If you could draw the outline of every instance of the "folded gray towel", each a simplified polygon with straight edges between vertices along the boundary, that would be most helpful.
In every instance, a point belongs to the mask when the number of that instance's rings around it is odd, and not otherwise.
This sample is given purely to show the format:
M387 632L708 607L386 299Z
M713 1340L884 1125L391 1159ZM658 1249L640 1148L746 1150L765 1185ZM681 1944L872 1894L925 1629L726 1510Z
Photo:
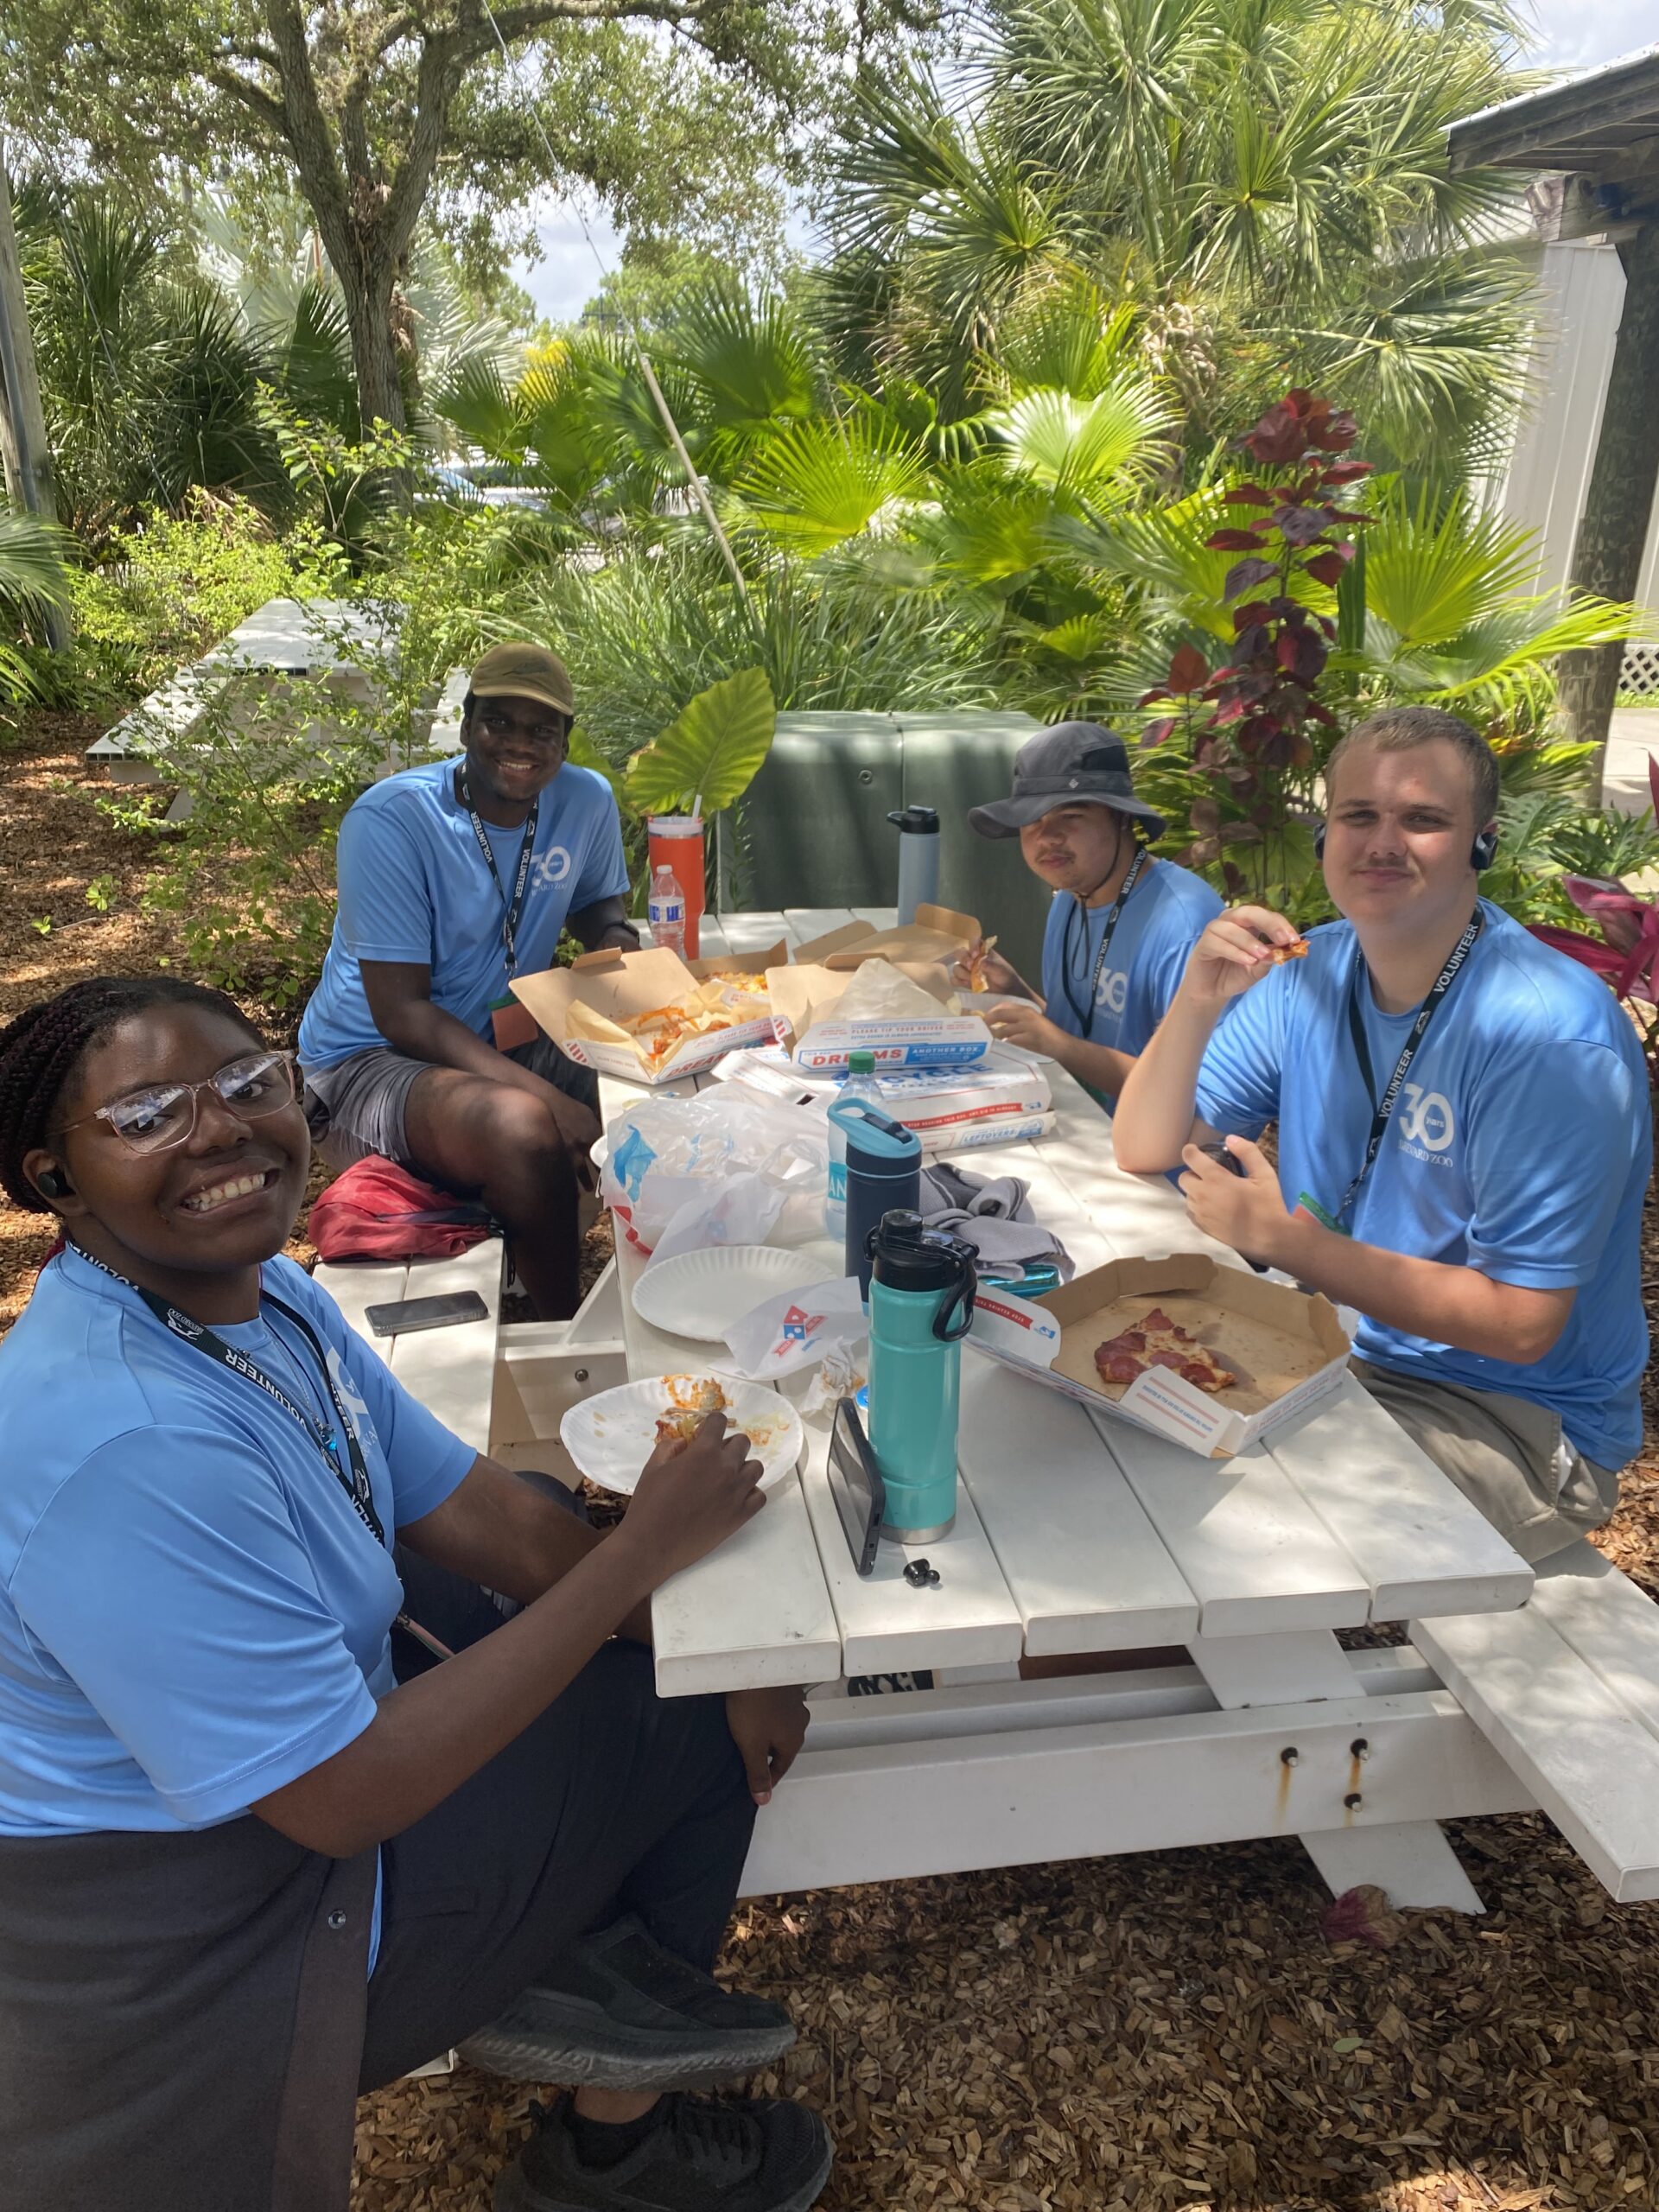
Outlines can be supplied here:
M1075 1265L1058 1238L1035 1219L1028 1204L1028 1185L1016 1175L982 1178L946 1162L935 1162L921 1171L919 1208L928 1227L950 1232L975 1247L981 1271L1002 1271L1014 1265L1052 1260L1063 1279L1071 1279Z

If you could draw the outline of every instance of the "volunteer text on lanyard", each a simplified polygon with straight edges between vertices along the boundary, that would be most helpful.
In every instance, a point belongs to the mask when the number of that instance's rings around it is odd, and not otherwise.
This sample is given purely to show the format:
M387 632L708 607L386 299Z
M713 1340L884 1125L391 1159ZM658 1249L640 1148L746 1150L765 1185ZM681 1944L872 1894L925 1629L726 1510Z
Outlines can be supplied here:
M330 1427L304 1411L249 1355L226 1342L213 1331L75 1245L77 1255L135 1293L173 1336L262 1390L307 1434L348 1496L359 1519L378 1543L387 1544L385 1531L374 1504L371 1483L360 1445L328 1365L324 1348L307 1318L261 1284L261 1302L270 1304L291 1325L312 1354L335 1418ZM404 1611L396 1621L436 1656L450 1657L449 1650ZM342 1440L346 1452L349 1472L338 1456Z
M1395 1103L1410 1068L1447 993L1480 934L1484 918L1478 906L1418 1012L1385 1090L1378 1097L1360 1006L1363 959L1357 947L1347 1007L1349 1027L1368 1096L1373 1101L1373 1115L1362 1166L1349 1185L1333 1219L1303 1197L1300 1203L1331 1227L1351 1235L1348 1221L1362 1187L1375 1162Z
M539 815L539 798L532 804L524 830L511 898L503 884L485 824L473 804L464 767L456 772L456 794L467 812L480 853L505 904L502 933L507 973L511 977L516 968L516 941L535 844Z
M1144 847L1138 849L1118 895L1108 912L1084 1005L1080 1007L1071 993L1070 938L1075 912L1084 906L1079 899L1073 914L1068 916L1062 961L1062 990L1085 1041L1091 1037L1101 978L1115 931L1128 899L1148 859ZM1086 950L1086 921L1083 942Z

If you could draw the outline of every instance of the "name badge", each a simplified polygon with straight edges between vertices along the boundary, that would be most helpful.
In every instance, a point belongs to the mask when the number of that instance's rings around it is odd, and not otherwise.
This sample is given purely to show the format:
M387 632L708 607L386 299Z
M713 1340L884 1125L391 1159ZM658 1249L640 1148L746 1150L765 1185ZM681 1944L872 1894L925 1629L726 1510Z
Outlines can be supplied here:
M1297 1207L1307 1212L1325 1228L1344 1236L1351 1236L1351 1231L1344 1228L1333 1217L1319 1201L1304 1190L1298 1194Z

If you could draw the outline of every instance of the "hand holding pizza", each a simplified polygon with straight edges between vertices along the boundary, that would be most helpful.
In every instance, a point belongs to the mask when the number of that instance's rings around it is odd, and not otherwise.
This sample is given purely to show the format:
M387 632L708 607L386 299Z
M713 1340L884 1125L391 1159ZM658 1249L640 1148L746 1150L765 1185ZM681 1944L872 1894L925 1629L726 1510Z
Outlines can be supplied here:
M1280 963L1306 956L1308 944L1286 918L1262 906L1242 906L1224 911L1210 922L1192 949L1180 988L1182 995L1217 1012Z

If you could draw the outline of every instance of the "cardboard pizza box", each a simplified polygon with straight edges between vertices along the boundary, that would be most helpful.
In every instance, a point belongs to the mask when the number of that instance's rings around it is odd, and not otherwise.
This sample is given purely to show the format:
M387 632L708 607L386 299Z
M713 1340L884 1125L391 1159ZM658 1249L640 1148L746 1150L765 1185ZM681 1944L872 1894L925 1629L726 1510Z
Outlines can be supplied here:
M772 1041L776 1032L769 1004L752 1019L689 1036L655 1068L649 1063L635 1036L620 1025L626 1020L657 1007L688 1005L710 979L700 980L677 955L663 947L626 953L611 949L583 956L570 965L512 979L512 992L543 1030L572 1059L599 1071L654 1087L701 1071L735 1048Z
M1333 1392L1346 1371L1351 1344L1331 1302L1200 1255L1178 1254L1164 1259L1122 1259L1091 1271L1039 1298L1027 1300L980 1292L969 1345L1088 1407L1169 1439L1201 1455L1224 1460L1262 1440ZM1169 1370L1148 1369L1127 1386L1103 1383L1093 1362L1101 1342L1136 1324L1156 1304L1242 1376L1239 1384L1211 1395Z
M878 931L870 924L855 924L803 949L798 957L837 970L854 970L869 958L881 957L898 964L949 962L981 938L981 926L976 918L932 904L918 904L913 923Z
M751 953L702 956L685 963L694 976L703 980L721 976L764 974L768 969L786 964L789 959L789 941L781 938L770 946Z
M804 1070L845 1070L852 1050L870 1050L878 1069L967 1066L982 1061L993 1045L990 1032L981 1017L951 1014L943 1001L954 992L944 970L936 963L891 963L939 1004L938 1017L906 1014L903 1018L840 1020L834 1011L857 971L798 963L766 971L772 1006L780 1039L791 1036L793 1064Z

